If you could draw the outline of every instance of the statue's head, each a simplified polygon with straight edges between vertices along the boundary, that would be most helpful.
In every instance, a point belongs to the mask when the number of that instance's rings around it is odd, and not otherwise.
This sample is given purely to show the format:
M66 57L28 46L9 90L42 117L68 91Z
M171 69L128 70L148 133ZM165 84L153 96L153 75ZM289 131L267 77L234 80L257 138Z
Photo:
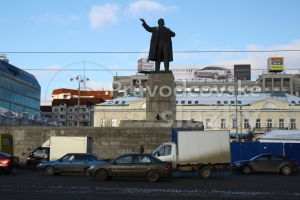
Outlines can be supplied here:
M161 25L165 25L164 21L161 17L158 21L158 24Z

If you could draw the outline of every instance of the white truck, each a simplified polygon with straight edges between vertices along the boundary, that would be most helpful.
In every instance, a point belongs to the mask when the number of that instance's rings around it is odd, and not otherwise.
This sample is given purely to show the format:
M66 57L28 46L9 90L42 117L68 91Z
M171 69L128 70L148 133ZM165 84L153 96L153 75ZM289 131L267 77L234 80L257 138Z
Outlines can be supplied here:
M92 153L93 141L92 137L79 137L57 136L51 136L49 140L48 140L42 145L38 147L32 152L31 152L27 158L27 160L26 165L30 166L31 165L37 167L41 162L48 161L56 160L68 153Z
M199 173L203 178L208 178L211 176L211 172L216 171L227 171L229 166L231 162L230 141L230 132L226 130L214 131L194 131L190 130L186 131L177 130L173 129L172 132L172 142L162 143L152 154L160 159L159 160L172 162L173 169L183 172L188 172L195 171Z

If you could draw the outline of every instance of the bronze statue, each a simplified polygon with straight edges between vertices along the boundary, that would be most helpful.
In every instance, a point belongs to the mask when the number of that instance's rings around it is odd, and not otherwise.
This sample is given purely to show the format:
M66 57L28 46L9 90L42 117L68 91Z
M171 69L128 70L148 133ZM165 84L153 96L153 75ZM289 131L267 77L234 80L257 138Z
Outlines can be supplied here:
M171 37L175 37L175 33L170 30L170 29L165 27L164 20L159 18L158 22L159 26L155 27L149 27L146 23L144 19L140 18L140 19L143 23L142 25L147 31L152 33L151 41L148 59L152 61L155 61L155 71L159 71L160 69L160 62L164 61L164 65L165 71L169 71L169 62L173 61L173 54Z

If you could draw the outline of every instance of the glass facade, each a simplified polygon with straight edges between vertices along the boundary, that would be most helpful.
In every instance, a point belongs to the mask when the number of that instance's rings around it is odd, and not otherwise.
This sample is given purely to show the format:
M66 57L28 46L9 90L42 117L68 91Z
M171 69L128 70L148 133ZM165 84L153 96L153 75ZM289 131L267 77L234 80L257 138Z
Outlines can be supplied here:
M38 82L34 76L6 62L0 60L0 107L10 110L14 112L26 112L30 115L36 115L40 116L40 98L41 88Z

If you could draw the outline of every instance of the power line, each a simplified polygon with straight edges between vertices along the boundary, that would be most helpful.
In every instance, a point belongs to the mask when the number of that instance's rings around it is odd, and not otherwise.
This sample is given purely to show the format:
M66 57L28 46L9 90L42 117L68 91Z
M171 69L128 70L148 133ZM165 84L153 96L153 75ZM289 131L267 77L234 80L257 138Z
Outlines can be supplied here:
M36 71L82 71L84 70L82 69L41 69L43 68L35 69L24 69L24 68L21 70ZM136 71L137 69L135 68L133 69L109 69L110 72L111 71ZM85 69L87 68L83 69L86 71L109 71L105 69ZM185 68L177 68L173 70L183 70L189 69L190 71L190 68L188 66ZM267 68L260 68L256 69L251 69L251 71L254 70L267 70ZM297 69L286 69L285 67L284 71L287 70L299 70ZM232 68L227 68L233 70L235 69ZM198 70L196 69L191 69L193 70ZM172 72L173 69L171 69ZM198 66L201 67L203 66Z
M131 51L64 51L42 51L38 52L36 51L11 51L5 52L6 51L0 53L8 54L10 53L13 54L22 54L20 53L29 54L75 54L80 54L78 53L87 54L87 53L94 54L117 54L130 53L128 54L134 53L132 54L139 53L147 53L149 52ZM173 53L227 53L225 52L232 53L245 53L250 52L254 53L269 52L300 52L300 50L200 50L192 51L188 50L190 51L173 51Z

